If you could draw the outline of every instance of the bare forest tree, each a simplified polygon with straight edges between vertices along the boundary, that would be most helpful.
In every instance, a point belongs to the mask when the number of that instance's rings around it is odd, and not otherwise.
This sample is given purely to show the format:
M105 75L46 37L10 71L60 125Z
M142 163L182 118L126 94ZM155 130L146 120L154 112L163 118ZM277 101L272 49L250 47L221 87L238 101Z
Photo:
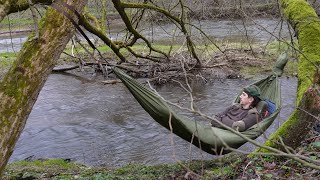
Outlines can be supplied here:
M205 50L196 48L201 43L206 45L210 44L218 50L223 52L201 29L190 23L190 17L201 18L212 16L225 17L219 8L229 2L220 0L214 1L156 1L146 0L125 2L120 0L112 0L90 1L86 8L87 1L75 0L61 0L53 2L55 9L48 5L52 4L52 0L26 0L22 1L2 0L0 4L0 21L9 14L30 8L34 17L35 23L38 23L35 8L36 4L45 7L45 15L35 27L36 33L31 34L21 50L12 66L0 84L0 96L1 100L0 111L0 176L13 151L15 145L25 125L27 119L42 87L64 49L75 33L75 27L80 26L95 36L111 49L118 61L113 63L102 56L94 43L90 46L94 48L94 54L88 51L100 66L104 69L103 65L111 63L118 65L124 63L131 63L123 52L124 50L136 58L154 62L165 63L173 61L172 50L164 51L154 45L151 40L141 33L145 29L144 22L159 23L166 21L175 25L176 30L168 33L174 38L182 33L183 37L182 43L186 45L190 60L186 65L191 68L202 66L201 55ZM298 103L301 110L297 109L291 118L290 125L293 129L285 130L287 125L280 128L282 133L278 133L269 141L268 146L277 147L274 141L280 136L284 137L299 128L293 125L300 119L304 122L305 117L319 120L319 101L312 101L319 97L319 87L320 83L319 70L319 33L319 19L310 5L303 0L281 0L281 6L286 16L293 26L298 37L300 58L299 65L299 82L297 96ZM115 40L108 36L110 21L113 15L119 17L125 30L121 39ZM244 16L247 6L252 1L233 1L235 5L228 7L237 9L239 15ZM142 44L147 48L147 53L141 53L132 47L137 44ZM191 29L196 29L203 38L193 38ZM300 11L295 7L306 6L305 14L299 15ZM209 14L207 8L210 3L217 8L209 9L217 13ZM91 13L90 10L98 7L102 8ZM303 112L313 113L313 116L307 115ZM263 0L262 6L268 4ZM298 110L301 116L296 116ZM69 20L75 20L74 24ZM280 155L284 154L281 150Z

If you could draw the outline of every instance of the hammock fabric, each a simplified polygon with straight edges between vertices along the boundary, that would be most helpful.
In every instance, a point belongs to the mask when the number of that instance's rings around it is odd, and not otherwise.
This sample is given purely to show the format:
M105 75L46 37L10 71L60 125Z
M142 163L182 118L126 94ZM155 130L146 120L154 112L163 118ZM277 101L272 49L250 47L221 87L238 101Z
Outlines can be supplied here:
M193 120L177 115L162 98L157 95L152 91L141 84L118 68L114 67L113 70L117 76L131 92L135 98L150 116L161 125L170 130L170 123L172 128L173 133L196 146L207 153L216 155L228 153L231 150L227 150L226 145L233 148L237 148L246 143L246 140L238 135L228 130L214 127L209 124L201 124ZM277 77L282 75L283 69L288 59L286 53L282 53L279 57L273 69L273 74L257 82L252 83L260 87L263 98L268 99L276 104L276 111L262 121L241 133L245 136L251 139L254 139L261 135L273 122L279 113L281 108L280 85ZM239 96L235 98L235 102L239 102Z

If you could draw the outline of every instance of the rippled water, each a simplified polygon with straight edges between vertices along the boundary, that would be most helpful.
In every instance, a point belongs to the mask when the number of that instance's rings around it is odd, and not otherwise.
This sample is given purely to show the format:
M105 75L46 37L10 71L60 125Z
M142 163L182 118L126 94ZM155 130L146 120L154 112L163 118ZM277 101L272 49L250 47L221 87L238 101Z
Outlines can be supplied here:
M25 128L16 146L10 161L19 160L30 157L34 159L43 158L70 158L79 162L91 165L118 166L130 163L157 164L174 162L173 153L175 151L175 158L181 160L188 160L190 156L190 148L192 148L192 159L209 159L214 157L189 144L178 137L170 135L169 131L156 123L140 106L125 87L121 84L113 85L106 85L93 81L81 79L77 77L60 74L51 74L48 79L29 117ZM238 92L239 88L252 82L247 80L228 80L222 81L214 80L206 84L198 83L193 84L193 93L197 107L203 112L211 115L228 106ZM295 101L295 90L297 82L296 78L281 78L282 86L283 110L268 132L273 132L287 118L294 107ZM160 94L174 102L188 106L188 96L180 86L168 84L157 88ZM254 150L250 145L246 145L241 149ZM261 143L263 138L258 138ZM172 145L172 138L175 145Z
M194 22L192 23L201 28L207 35L211 37L215 40L219 40L235 42L246 41L248 40L260 43L266 43L271 40L275 40L274 36L284 38L288 38L289 34L288 31L288 27L286 23L281 23L281 19L272 19L262 18L249 21L235 20L207 20L199 22ZM172 37L171 37L175 31L175 27L171 24L165 24L161 25L156 25L152 26L146 25L141 29L141 33L148 38L154 41L171 41ZM21 35L19 36L15 36L12 38L5 37L0 39L0 52L13 52L19 51L22 45L27 39L25 36ZM107 34L110 38L114 40L118 40L126 34L118 29L112 29L112 31ZM201 37L199 32L194 27L191 31L191 35L196 42ZM181 40L181 44L184 40L182 33L177 32L175 40L178 44ZM91 38L95 37L93 35L87 34ZM149 27L151 28L144 28Z
M0 38L0 53L7 52L18 52L21 48L22 44L26 41L27 38L26 35L21 35L19 36L13 36L12 38L8 37Z
M25 128L16 146L10 161L20 160L28 158L34 159L45 158L69 158L90 165L118 166L130 163L157 164L175 162L173 151L176 159L182 160L195 159L209 159L215 157L201 151L178 137L170 134L168 130L157 124L140 106L125 87L121 84L113 85L104 85L97 82L63 74L51 74L48 79L29 117ZM268 32L279 34L280 29L284 38L287 33L287 28L280 28L279 19L257 19L255 23L251 21L246 22L246 29L244 29L243 22L238 20L232 21L228 20L222 21L203 21L199 24L204 31L217 40L236 41L245 40L246 30L251 41L266 43L273 37ZM200 83L192 84L195 101L197 106L201 111L210 115L220 111L230 104L240 88L252 82L247 80L213 80L206 84ZM287 118L294 107L297 80L293 78L282 78L282 95L284 103L283 109L278 118L267 132L269 134L277 129L282 122ZM163 96L181 105L188 106L188 96L179 85L167 84L157 89ZM23 36L16 36L11 39L0 39L0 52L11 52L20 50L21 46L27 38ZM153 32L149 29L143 30L143 34L149 37L153 34L158 35L152 39L158 40L167 39L173 30L174 26L166 24L155 28ZM116 33L108 34L113 40L122 36ZM243 145L242 150L254 150L251 145ZM192 35L199 36L197 32L193 30ZM261 143L265 140L261 137L257 139Z

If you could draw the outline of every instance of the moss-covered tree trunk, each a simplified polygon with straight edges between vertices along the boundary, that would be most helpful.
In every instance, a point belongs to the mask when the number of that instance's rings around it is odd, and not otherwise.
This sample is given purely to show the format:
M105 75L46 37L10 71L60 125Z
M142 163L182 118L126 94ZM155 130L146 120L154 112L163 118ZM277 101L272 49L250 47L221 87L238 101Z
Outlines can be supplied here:
M279 143L279 137L282 137L285 144L293 148L295 148L300 145L301 141L310 130L310 126L320 114L320 88L319 90L320 80L319 70L320 62L320 20L312 7L304 0L281 0L281 6L284 14L294 29L298 40L300 53L299 60L298 77L297 100L297 107L289 118L269 139L264 145L280 148Z
M42 87L47 79L54 66L56 61L59 57L68 42L74 33L74 28L68 19L64 17L62 13L50 7L39 25L40 35L39 39L36 39L31 35L23 46L11 68L2 81L0 85L0 159L0 177L8 160L12 153L17 140L19 137L25 125L27 119ZM82 12L87 0L62 0L81 12Z
M12 13L25 10L29 8L29 5L28 0L0 0L0 21L2 21L5 16L6 18L6 15ZM47 4L47 5L52 3L52 0L33 0L31 1L35 4L39 3L43 4Z

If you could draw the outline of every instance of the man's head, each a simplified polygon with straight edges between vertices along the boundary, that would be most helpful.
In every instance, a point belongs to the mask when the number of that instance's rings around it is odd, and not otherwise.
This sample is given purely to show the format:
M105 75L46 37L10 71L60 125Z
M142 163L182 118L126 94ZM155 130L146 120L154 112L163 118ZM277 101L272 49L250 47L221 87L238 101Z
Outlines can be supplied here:
M250 86L244 88L243 92L240 96L240 104L244 105L242 106L245 107L251 107L249 106L255 107L257 104L261 99L261 93L260 88L254 85L250 85Z

